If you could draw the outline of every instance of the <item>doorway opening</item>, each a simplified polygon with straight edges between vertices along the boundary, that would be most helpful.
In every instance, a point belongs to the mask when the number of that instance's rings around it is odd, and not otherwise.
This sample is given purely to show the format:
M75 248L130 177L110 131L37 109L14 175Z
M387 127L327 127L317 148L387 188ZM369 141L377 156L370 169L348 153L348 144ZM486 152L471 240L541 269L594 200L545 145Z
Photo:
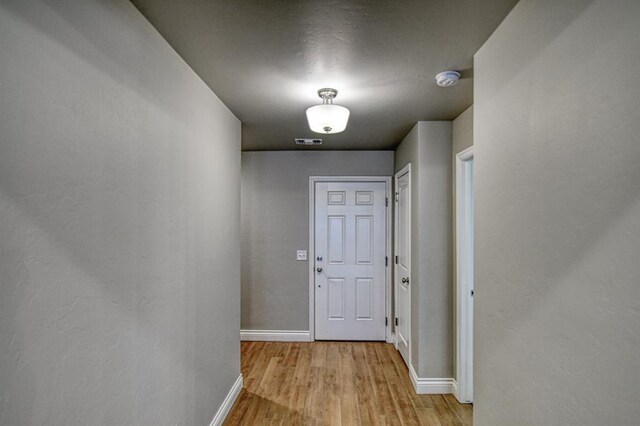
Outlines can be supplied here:
M455 395L459 402L466 403L473 403L473 318L474 276L474 165L473 146L456 155L456 374L457 386Z

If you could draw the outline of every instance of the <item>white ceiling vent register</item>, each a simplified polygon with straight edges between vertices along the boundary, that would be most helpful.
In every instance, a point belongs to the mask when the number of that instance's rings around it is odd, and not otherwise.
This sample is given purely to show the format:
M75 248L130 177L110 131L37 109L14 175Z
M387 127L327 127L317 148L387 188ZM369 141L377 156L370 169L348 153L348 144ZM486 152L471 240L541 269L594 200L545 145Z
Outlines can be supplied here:
M300 138L296 138L295 141L296 145L322 145L323 141L322 139L310 139Z
M306 113L310 129L316 133L327 134L339 133L345 130L349 118L350 112L347 108L333 104L333 99L337 96L338 90L331 88L318 89L318 95L324 102L320 105L313 106L307 109Z
M452 86L457 84L460 78L460 73L457 71L445 71L436 75L436 81L438 86L443 87L447 87Z

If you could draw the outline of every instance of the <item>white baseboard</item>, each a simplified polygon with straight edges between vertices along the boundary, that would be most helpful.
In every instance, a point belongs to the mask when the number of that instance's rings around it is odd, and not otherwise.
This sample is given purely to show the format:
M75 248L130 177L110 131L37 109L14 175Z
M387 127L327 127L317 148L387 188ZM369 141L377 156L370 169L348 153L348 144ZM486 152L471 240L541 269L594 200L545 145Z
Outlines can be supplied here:
M293 342L307 342L311 341L310 332L308 331L282 330L241 330L240 335L242 341L270 341Z
M220 426L222 425L243 387L243 379L242 375L240 375L230 390L225 399L219 408L209 426Z
M452 378L419 378L414 370L413 366L409 366L409 370L411 381L417 394L450 394L454 392L455 386L455 380Z

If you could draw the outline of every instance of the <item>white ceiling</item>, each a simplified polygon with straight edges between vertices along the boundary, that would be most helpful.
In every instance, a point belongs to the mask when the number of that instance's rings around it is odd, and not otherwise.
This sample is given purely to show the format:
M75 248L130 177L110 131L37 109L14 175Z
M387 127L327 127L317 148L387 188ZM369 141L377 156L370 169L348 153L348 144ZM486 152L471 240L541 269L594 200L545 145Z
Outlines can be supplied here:
M320 103L316 91L322 87L335 87L339 92L335 102L352 110L349 125L343 134L325 135L323 147L302 149L393 149L418 120L452 120L472 103L473 56L518 0L356 1L334 0L303 1L181 0L132 0L136 6L242 122L242 150L296 149L294 137L319 137L308 129L305 114L306 107ZM447 69L460 70L463 76L460 84L450 88L439 88L435 83L435 74Z

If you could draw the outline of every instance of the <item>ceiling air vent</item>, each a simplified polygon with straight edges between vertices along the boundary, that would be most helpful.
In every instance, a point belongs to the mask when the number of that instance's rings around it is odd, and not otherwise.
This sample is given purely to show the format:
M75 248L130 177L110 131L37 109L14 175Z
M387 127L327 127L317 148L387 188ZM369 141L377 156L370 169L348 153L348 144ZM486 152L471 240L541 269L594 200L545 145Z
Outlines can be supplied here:
M295 141L296 145L321 145L322 143L322 139L312 139L296 138Z

